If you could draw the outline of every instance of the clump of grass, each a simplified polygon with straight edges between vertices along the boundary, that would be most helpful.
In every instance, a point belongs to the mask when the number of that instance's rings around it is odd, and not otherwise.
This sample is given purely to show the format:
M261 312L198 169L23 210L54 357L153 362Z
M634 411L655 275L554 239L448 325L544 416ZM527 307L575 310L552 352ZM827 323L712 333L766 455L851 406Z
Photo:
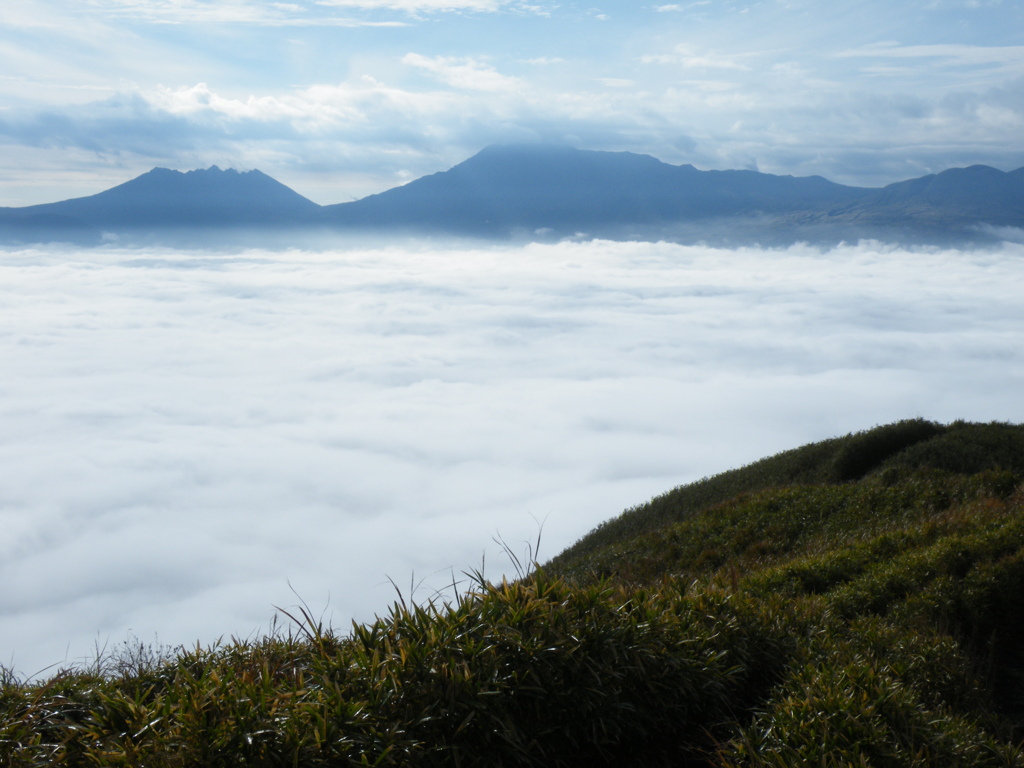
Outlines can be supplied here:
M4 748L17 765L268 765L594 765L619 763L641 757L650 765L671 765L682 759L701 760L739 712L752 710L780 674L787 643L750 608L719 592L688 596L676 588L634 593L606 583L579 589L537 573L519 582L484 583L453 607L394 605L389 614L342 637L320 627L289 635L190 651L144 673L145 681L66 674L39 686L13 686L4 699Z
M1004 767L1022 765L1019 748L987 732L973 720L962 716L945 704L928 704L925 697L887 662L887 656L871 656L857 643L832 643L830 648L799 665L765 711L723 750L721 765L726 766L879 766L932 768L970 766Z

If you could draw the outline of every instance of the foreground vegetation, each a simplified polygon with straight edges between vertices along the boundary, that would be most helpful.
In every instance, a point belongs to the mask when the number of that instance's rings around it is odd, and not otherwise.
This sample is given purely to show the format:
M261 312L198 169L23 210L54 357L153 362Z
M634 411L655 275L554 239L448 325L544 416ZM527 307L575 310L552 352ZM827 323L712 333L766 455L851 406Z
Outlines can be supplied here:
M0 764L7 766L338 766L347 765L504 766L1024 766L1024 426L908 421L800 448L668 493L626 512L515 582L492 584L477 578L472 589L447 606L397 604L379 620L341 635L302 611L290 629L256 640L161 654L143 646L125 649L91 667L61 671L45 682L28 683L7 673L0 682Z

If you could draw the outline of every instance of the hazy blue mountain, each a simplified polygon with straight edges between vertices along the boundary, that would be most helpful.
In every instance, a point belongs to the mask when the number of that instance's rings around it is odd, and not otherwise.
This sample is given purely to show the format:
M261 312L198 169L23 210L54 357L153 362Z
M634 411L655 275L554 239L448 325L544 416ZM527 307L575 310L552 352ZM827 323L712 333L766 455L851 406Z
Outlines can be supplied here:
M208 169L185 172L157 168L121 185L91 196L17 209L24 214L50 214L68 217L105 230L152 228L165 229L196 227L282 226L303 223L319 211L321 207L258 170L239 172L233 169L222 170L214 166Z
M0 209L0 242L56 241L98 242L102 234L161 242L205 244L220 236L235 244L247 236L252 244L282 244L297 244L302 231L348 237L358 233L534 239L554 239L580 234L625 239L668 239L683 242L703 240L723 244L853 240L866 236L907 242L984 239L987 227L1024 227L1024 167L1008 173L982 165L949 170L876 189L843 186L819 177L778 176L751 171L701 171L690 165L672 166L649 156L623 152L600 152L545 145L492 146L450 169L357 201L321 207L261 172L211 169L182 172L159 168L97 195L18 209Z
M796 210L813 211L857 201L868 191L835 184L820 177L798 178L745 171L700 171L690 165L672 166L647 155L591 151L540 145L492 146L451 169L357 201L324 207L324 216L337 227L423 229L469 235L495 236L549 230L555 234L602 233L615 229L727 218L785 214Z
M826 220L871 224L902 225L910 227L967 227L980 224L1024 227L1024 168L1007 173L988 166L975 165L965 168L951 169L935 174L892 184L871 193L849 205L830 211Z
M33 214L21 214L19 209L0 208L0 244L15 245L34 243L46 243L61 242L87 246L99 244L102 239L102 233L97 229L77 219L56 214L43 213Z

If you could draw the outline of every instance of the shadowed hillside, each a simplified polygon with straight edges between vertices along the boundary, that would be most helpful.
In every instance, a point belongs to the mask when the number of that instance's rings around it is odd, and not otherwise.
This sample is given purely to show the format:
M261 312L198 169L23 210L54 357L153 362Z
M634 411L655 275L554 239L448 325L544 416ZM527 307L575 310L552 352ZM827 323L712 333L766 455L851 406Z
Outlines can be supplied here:
M542 567L528 567L515 582L489 583L473 572L451 604L411 605L401 599L376 621L341 633L323 625L306 609L283 615L292 623L264 638L193 649L123 648L89 668L59 671L46 682L28 683L7 672L0 680L0 764L15 766L555 766L884 767L1024 766L1024 425L908 421L798 448L669 492L608 522Z

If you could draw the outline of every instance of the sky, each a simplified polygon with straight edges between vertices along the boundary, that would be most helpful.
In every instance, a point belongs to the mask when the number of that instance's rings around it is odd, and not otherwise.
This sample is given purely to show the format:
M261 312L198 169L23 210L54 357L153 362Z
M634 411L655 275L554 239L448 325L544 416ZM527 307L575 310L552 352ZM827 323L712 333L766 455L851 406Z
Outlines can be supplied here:
M184 170L206 167L258 168L320 204L346 202L455 165L491 143L551 141L587 149L639 152L704 169L750 168L777 174L821 175L846 184L877 186L953 167L984 163L1009 171L1024 164L1024 4L1018 0L699 0L695 2L464 0L5 0L0 6L0 205L19 206L93 194L158 166Z
M270 627L277 606L293 613L300 599L339 630L384 612L397 593L422 601L475 567L493 579L512 571L498 539L523 558L540 535L539 560L549 559L606 519L669 489L799 445L906 418L1024 422L1024 342L1020 298L1024 293L1024 243L971 251L905 250L870 242L824 250L801 245L775 250L593 241L507 246L380 245L331 251L192 251L45 247L3 251L0 271L0 663L26 676L91 659L100 650L133 640L175 646L257 636Z

